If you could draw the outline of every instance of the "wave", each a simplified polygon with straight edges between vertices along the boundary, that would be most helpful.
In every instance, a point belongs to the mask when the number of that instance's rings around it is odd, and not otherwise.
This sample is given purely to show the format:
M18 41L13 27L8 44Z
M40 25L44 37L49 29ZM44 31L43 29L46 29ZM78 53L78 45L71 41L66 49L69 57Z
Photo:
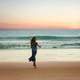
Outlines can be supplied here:
M60 46L80 46L80 43L74 43L72 44L63 44Z
M38 39L44 39L45 41L45 39L49 40L58 39L80 39L80 37L78 36L74 37L70 37L60 36L37 36Z
M0 49L29 49L30 47L30 45L26 44L28 45L24 44L15 44L17 43L11 44L4 44L0 43Z
M53 49L57 48L55 49L64 48L62 49L67 48L67 49L74 48L79 48L80 50L80 43L76 43L66 44L54 45L56 44L46 44L48 43L44 44L43 41L41 47L43 49ZM0 44L0 49L30 49L30 44L28 43L26 44L25 42L24 44L20 43L19 44L13 43L8 44L7 42L7 44L1 43Z
M71 37L59 36L37 36L35 37L39 40L51 40L58 39L56 40L61 39L80 39L80 36L74 36L76 37L70 36ZM6 40L10 39L13 40L17 39L24 40L29 40L33 37L31 36L21 36L19 37L0 37L0 40Z
M73 36L75 37L71 36L70 37L68 36L69 37L65 36L36 36L37 40L39 40L39 42L43 49L45 49L43 48L47 49L51 48L49 49L60 48L80 48L80 36ZM30 47L30 39L33 37L31 36L22 36L14 37L16 36L12 37L13 36L9 37L0 37L0 49L29 49Z

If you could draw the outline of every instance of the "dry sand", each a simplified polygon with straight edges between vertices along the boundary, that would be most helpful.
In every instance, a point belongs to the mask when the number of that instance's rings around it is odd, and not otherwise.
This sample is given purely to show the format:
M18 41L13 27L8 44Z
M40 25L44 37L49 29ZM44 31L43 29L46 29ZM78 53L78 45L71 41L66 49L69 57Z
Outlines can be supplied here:
M8 62L4 63L6 62L1 62L0 65L0 80L80 80L80 62L39 62L37 63L38 67L37 69L34 69L31 63L27 63L13 62Z

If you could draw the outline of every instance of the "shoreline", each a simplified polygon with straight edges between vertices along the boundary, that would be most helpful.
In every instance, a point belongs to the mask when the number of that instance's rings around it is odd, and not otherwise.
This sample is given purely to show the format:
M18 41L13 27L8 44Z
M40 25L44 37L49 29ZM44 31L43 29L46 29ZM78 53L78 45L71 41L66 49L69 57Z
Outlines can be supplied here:
M71 67L80 67L80 61L46 61L42 62L36 62L39 69L39 67L42 68L40 67L44 68L42 67L48 68L49 67L53 67L57 66L57 68L59 64L59 67L66 67L64 68ZM12 67L14 68L19 67L17 68L21 67L24 68L24 65L26 69L27 68L32 67L33 69L32 62L0 62L0 69L3 68L2 66L4 66L4 69L8 68L9 67L13 68ZM16 65L17 65L17 66L16 67ZM48 66L45 66L46 65Z
M52 61L65 61L63 62L67 61L65 62L69 61L73 62L76 61L80 61L80 49L38 49L36 57L37 58L37 62L41 62ZM32 53L31 54L31 49L27 49L29 50L0 50L0 56L1 54L0 58L0 62L28 62L28 58L30 57Z

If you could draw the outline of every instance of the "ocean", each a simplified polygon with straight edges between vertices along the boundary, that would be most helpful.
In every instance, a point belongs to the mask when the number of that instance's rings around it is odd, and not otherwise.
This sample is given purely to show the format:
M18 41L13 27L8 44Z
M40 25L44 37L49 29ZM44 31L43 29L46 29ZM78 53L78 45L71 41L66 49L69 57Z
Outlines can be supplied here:
M8 29L6 30L0 30L0 49L30 49L30 41L33 36L34 36L37 38L37 42L38 42L40 46L41 44L41 49L80 49L80 30L73 30L57 29L21 29L15 30L17 29L12 30Z

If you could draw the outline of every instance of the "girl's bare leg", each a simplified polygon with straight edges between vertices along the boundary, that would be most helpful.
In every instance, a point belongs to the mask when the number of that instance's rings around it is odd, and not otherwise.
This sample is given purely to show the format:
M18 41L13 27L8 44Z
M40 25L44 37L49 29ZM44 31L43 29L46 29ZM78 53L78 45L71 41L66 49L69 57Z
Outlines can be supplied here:
M36 63L34 60L33 64L34 68L37 68Z

